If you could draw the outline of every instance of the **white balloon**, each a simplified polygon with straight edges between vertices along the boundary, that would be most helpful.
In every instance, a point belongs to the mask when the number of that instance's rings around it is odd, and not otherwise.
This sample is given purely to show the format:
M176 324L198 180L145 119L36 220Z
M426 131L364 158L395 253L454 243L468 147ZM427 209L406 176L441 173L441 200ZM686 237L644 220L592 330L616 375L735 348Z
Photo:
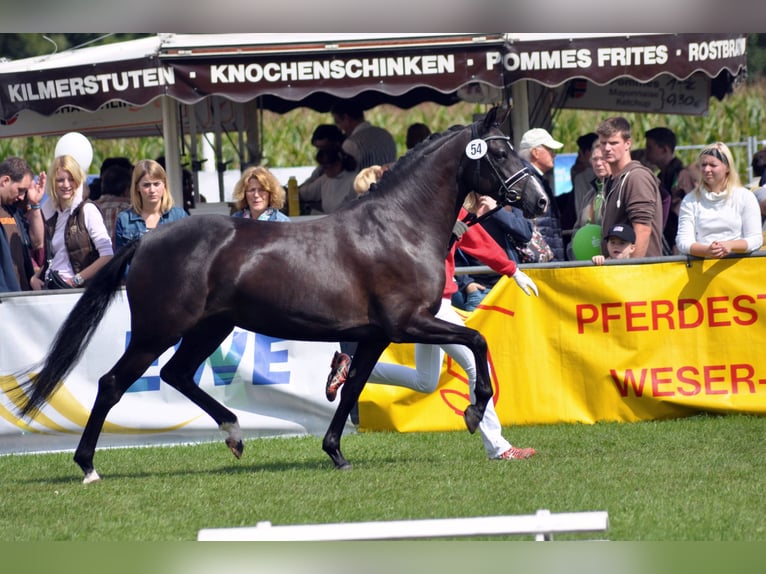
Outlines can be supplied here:
M87 175L93 156L93 151L91 143L85 136L78 132L69 132L62 136L57 143L55 149L54 156L69 155L75 158L85 174Z

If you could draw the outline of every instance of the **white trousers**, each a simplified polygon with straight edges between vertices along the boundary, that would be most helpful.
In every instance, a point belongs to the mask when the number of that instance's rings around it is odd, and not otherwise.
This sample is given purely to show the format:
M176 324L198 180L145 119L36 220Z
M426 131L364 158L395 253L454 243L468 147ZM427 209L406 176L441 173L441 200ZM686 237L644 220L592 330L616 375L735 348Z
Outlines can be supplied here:
M416 369L400 365L378 362L375 366L367 383L382 384L405 387L423 393L431 393L437 388L445 352L451 356L464 370L468 378L471 402L475 401L476 367L473 354L467 346L455 344L440 345L415 344L415 355ZM489 458L497 457L512 446L501 434L501 425L491 399L487 405L483 418L479 425L479 431ZM464 325L462 319L453 308L450 299L442 299L437 317L454 324Z

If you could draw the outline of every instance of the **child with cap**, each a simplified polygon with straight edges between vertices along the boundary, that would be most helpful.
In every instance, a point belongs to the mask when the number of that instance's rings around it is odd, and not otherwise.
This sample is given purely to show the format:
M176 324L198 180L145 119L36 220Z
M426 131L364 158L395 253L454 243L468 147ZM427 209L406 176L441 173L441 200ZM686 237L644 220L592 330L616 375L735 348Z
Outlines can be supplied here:
M602 265L606 259L626 259L630 258L635 249L635 233L631 224L615 224L609 231L606 240L609 257L605 257L599 254L592 257L592 262L597 265Z

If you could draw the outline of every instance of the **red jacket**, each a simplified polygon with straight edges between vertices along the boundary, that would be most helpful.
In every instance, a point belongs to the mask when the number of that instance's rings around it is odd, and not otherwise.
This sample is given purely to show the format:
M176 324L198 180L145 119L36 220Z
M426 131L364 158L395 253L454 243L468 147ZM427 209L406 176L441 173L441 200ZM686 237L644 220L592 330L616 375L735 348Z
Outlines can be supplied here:
M447 257L445 267L446 278L443 298L449 299L457 290L457 285L454 279L455 264L454 259L455 251L458 247L466 253L474 257L495 271L508 276L513 275L517 268L516 263L508 257L504 250L498 244L483 228L480 224L469 226L467 231L454 243ZM462 219L469 213L462 207L459 214L458 218Z

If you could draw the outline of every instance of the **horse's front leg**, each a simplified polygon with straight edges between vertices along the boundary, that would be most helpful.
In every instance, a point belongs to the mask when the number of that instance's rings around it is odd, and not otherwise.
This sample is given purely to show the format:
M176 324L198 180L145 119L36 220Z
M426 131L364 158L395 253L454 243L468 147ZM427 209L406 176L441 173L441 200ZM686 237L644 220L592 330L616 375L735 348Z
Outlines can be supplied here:
M373 343L365 342L358 345L349 369L348 378L341 390L339 404L327 430L322 443L322 449L330 456L337 470L348 470L353 467L342 454L340 446L341 437L345 424L354 405L357 401L375 364L389 342Z
M474 433L477 429L484 415L485 409L493 394L488 366L487 355L487 344L485 338L476 330L470 346L474 354L476 369L475 402L468 407L464 414L464 419L467 427L470 433Z

